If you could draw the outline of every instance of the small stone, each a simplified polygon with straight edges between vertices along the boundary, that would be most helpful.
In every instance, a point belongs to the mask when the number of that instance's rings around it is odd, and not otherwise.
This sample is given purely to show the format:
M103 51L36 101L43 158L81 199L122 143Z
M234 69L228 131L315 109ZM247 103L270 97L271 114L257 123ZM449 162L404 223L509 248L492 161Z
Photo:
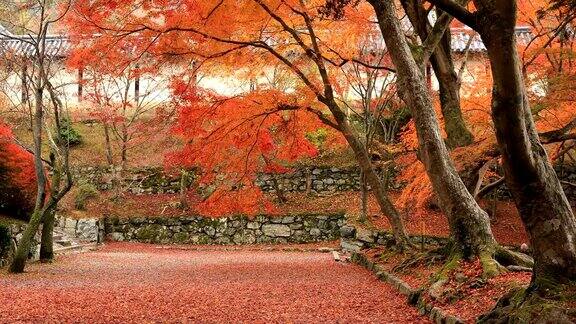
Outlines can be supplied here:
M362 248L364 244L362 242L354 241L350 241L342 240L340 245L342 249L342 250L346 251L359 252Z
M468 279L468 277L464 274L460 272L459 272L455 274L455 278L456 282L461 283L463 283L467 281Z
M429 290L429 295L434 299L440 299L443 295L445 291L445 289L444 285L447 281L443 279L437 281L433 284L431 286Z
M321 234L321 233L320 229L316 228L312 228L310 231L310 235L315 236L320 236Z
M340 262L341 260L339 253L336 251L332 251L332 253L333 257L336 262Z
M356 232L356 228L352 226L346 225L345 225L341 227L340 231L341 237L346 238L352 238L354 237Z
M291 223L293 224L289 224L289 227L293 230L298 230L303 228L303 224L301 223Z
M295 218L292 216L286 216L282 218L282 223L285 224L289 224L294 222Z
M257 222L248 222L247 224L247 228L250 229L258 229L260 228L260 224Z
M291 230L289 226L280 224L266 224L262 226L262 231L266 236L271 237L289 237L291 233Z
M374 237L374 233L371 231L366 229L360 228L356 230L356 238L359 240L363 242L369 243L373 243L375 242Z
M123 233L115 232L110 234L110 237L112 241L123 241L125 240L124 235Z
M479 278L475 280L470 284L470 288L474 288L475 289L480 288L485 286L487 282L486 281L485 279Z
M204 228L204 232L209 236L213 236L217 233L216 232L215 228L211 226L208 226Z

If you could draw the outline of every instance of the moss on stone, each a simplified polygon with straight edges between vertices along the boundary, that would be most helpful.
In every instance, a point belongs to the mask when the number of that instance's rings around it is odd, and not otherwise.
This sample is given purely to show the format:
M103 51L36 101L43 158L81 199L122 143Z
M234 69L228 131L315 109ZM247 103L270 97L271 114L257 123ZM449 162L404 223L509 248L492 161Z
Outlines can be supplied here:
M159 239L160 239L161 229L161 225L157 224L149 224L151 225L144 226L140 228L135 231L135 236L139 241L150 242L154 242Z
M488 313L483 315L478 318L478 323L573 323L576 319L576 310L568 306L565 299L567 298L574 297L574 286L556 285L555 294L555 298L544 298L531 290L520 287L515 287L499 300L493 310Z

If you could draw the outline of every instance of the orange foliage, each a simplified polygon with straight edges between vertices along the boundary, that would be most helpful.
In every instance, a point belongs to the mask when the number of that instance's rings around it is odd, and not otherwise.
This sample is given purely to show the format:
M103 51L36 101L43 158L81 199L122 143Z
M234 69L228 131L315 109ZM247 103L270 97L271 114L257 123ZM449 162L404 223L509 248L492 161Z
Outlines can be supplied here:
M0 121L0 211L5 212L13 216L25 219L29 215L25 215L33 209L36 192L36 178L33 158L31 154L26 151L14 142L12 133L8 126Z
M273 210L273 206L254 183L258 174L264 172L287 172L295 161L316 156L319 150L306 136L320 128L325 128L314 114L306 110L306 103L277 91L255 91L243 96L228 98L197 88L189 88L179 95L182 99L180 103L180 115L174 132L186 142L184 149L167 157L167 165L171 167L193 166L200 167L201 173L199 180L201 186L210 187L213 191L207 199L198 206L199 211L206 214L254 213ZM327 145L336 145L341 141L335 133L327 129L329 133ZM175 84L176 91L183 91L180 84Z

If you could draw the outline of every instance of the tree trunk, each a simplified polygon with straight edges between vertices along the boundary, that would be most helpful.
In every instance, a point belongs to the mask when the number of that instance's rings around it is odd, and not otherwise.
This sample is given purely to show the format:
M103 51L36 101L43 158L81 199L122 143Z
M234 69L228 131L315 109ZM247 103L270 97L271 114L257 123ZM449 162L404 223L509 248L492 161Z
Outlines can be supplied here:
M180 208L184 210L189 208L188 202L187 195L189 183L189 173L187 170L183 169L181 170L180 187Z
M366 181L366 177L365 177L363 172L360 172L360 177L361 199L361 217L359 221L364 222L368 220L368 187Z
M278 199L279 203L283 204L287 202L288 200L284 194L284 193L283 189L281 189L277 179L275 174L272 178L272 181L275 193Z
M59 164L56 159L56 153L53 148L50 155L50 160L53 168L52 172L50 194L48 206L43 210L42 219L43 224L41 236L40 257L40 261L46 263L52 261L54 257L53 248L53 234L57 201L55 200L58 195L59 190L60 190L62 171ZM62 142L59 137L58 142Z
M460 88L457 76L454 69L454 65L451 57L450 52L446 52L446 47L450 50L450 34L446 32L440 45L443 47L437 49L431 58L431 63L439 83L441 109L444 120L444 127L447 134L446 144L451 148L466 146L473 142L473 136L466 126L462 113L460 103Z
M122 138L121 155L121 161L122 169L125 170L127 165L127 140L123 139Z
M44 210L42 231L41 237L40 254L40 261L44 263L50 262L54 259L53 242L53 234L55 219L55 209Z
M34 136L34 153L35 171L37 179L37 192L35 208L33 213L20 241L18 242L18 246L16 252L9 269L10 273L23 273L29 253L31 244L42 220L42 211L44 203L46 186L46 181L42 159L42 133L43 111L43 89L40 87L35 90L35 110L33 130Z
M353 151L360 168L367 182L371 187L374 195L380 207L381 211L387 218L391 225L396 243L400 248L404 248L411 244L406 231L400 214L394 206L387 193L386 189L374 168L367 150L363 143L360 141L358 136L349 123L344 114L339 108L334 99L330 102L326 103L336 120L342 134L345 138Z
M456 73L451 53L451 35L448 27L448 31L444 33L441 40L431 55L430 60L435 75L439 83L441 109L444 121L444 128L447 135L446 143L451 148L466 146L473 142L473 136L467 127L462 114L460 102L460 87L458 77ZM415 30L423 42L430 34L430 29L428 23L427 11L423 9L419 1L413 0L402 0L402 4Z
M109 166L113 167L114 165L112 150L112 146L110 136L110 131L109 126L107 122L102 123L104 127L105 141L106 151L106 155L107 161Z
M531 285L536 289L549 287L549 283L566 282L576 280L576 220L557 176L540 141L536 131L528 101L515 40L516 7L510 5L514 1L506 1L501 10L494 10L480 17L479 31L488 51L493 78L492 118L496 129L496 135L501 151L506 183L511 192L529 236L531 245L534 252L535 264Z
M486 256L492 257L497 245L491 231L488 215L482 210L468 191L458 174L441 135L438 122L429 92L427 90L424 77L411 52L396 14L396 9L393 1L381 0L369 0L376 12L378 22L393 62L397 70L398 86L405 102L411 110L415 122L419 144L419 153L438 199L441 207L449 221L452 237L455 242L458 253L466 257L480 256L482 260Z
M19 242L13 259L10 265L9 270L10 273L20 273L24 272L25 265L29 254L31 245L34 237L38 230L39 226L41 222L42 215L40 210L35 210Z

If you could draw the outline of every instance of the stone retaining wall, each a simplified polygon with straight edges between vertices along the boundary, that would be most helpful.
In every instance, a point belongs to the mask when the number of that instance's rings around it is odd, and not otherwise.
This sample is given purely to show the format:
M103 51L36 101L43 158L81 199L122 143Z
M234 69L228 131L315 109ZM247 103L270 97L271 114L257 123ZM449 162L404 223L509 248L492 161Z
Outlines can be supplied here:
M20 239L22 237L23 233L26 228L26 224L0 224L0 229L2 237L2 241L0 247L0 268L8 265L13 256L15 252L17 247L17 243ZM39 231L33 239L30 250L29 255L29 259L34 260L39 260L40 243L41 231ZM7 237L3 236L7 234Z
M260 174L255 183L265 192L271 192L275 190L275 181L280 189L286 192L303 192L326 193L355 190L360 190L360 173L358 168L316 167L300 168L291 173L279 174ZM108 167L84 167L73 170L76 182L88 182L103 191L112 189L114 180L113 174L123 174L117 180L119 185L125 190L135 194L177 193L180 189L180 175L166 173L162 167L133 168L123 171L118 169L114 172ZM556 170L561 180L565 181L563 187L570 201L576 202L576 186L567 183L576 183L576 166L566 166L562 168L556 165ZM508 199L512 197L504 184L498 189L499 199ZM401 184L392 181L390 185L395 189L401 189ZM191 183L187 186L191 188L195 185Z
M111 190L115 184L126 190L135 194L151 194L174 193L179 192L180 188L180 176L166 173L162 167L158 167L136 168L123 171L120 169L113 170L109 167L84 167L73 170L75 180L78 182L85 182L93 185L99 190L104 191Z
M393 246L395 241L391 232L383 230L372 230L349 224L346 224L340 229L341 245L342 250L357 252L365 248L368 248L380 245L381 246ZM448 238L423 235L424 236L415 235L411 235L410 240L417 245L435 245L439 246L448 243Z
M349 169L343 169L331 167L320 168L315 166L314 168L298 170L294 172L283 174L262 174L257 178L256 183L263 191L268 192L275 190L274 180L280 189L286 192L304 192L309 191L318 193L357 190L360 190L360 174L359 169L355 168Z
M57 217L55 225L55 232L60 232L81 243L100 243L104 241L104 223L99 219L94 218L86 219L73 219L64 217Z
M284 174L260 174L255 183L265 192L270 192L275 190L274 180L278 183L279 188L285 192L307 192L324 193L355 190L360 190L360 173L358 168L343 169L332 167L311 167ZM177 193L180 189L180 176L168 174L160 167L131 169L125 171L117 170L113 172L109 167L85 167L74 170L75 180L79 182L86 182L92 184L99 190L103 191L112 189L115 181L124 189L135 194ZM123 176L115 178L114 174L121 174ZM194 185L190 184L190 188Z
M103 242L104 238L103 224L97 219L86 219L76 220L60 216L57 217L54 229L54 237L57 238L54 242L54 249L57 253L58 248L69 247L80 244L97 243ZM6 266L10 261L26 228L27 224L0 224L0 268ZM39 256L42 225L40 227L33 240L29 255L29 260L38 260ZM60 243L65 244L63 247Z
M307 243L334 240L340 238L340 228L345 224L345 214L324 214L322 215L293 215L280 217L257 216L252 219L242 216L236 216L216 219L212 219L198 216L194 217L162 218L106 218L104 223L107 238L113 241L127 241L149 243L172 244L246 244L269 243Z

